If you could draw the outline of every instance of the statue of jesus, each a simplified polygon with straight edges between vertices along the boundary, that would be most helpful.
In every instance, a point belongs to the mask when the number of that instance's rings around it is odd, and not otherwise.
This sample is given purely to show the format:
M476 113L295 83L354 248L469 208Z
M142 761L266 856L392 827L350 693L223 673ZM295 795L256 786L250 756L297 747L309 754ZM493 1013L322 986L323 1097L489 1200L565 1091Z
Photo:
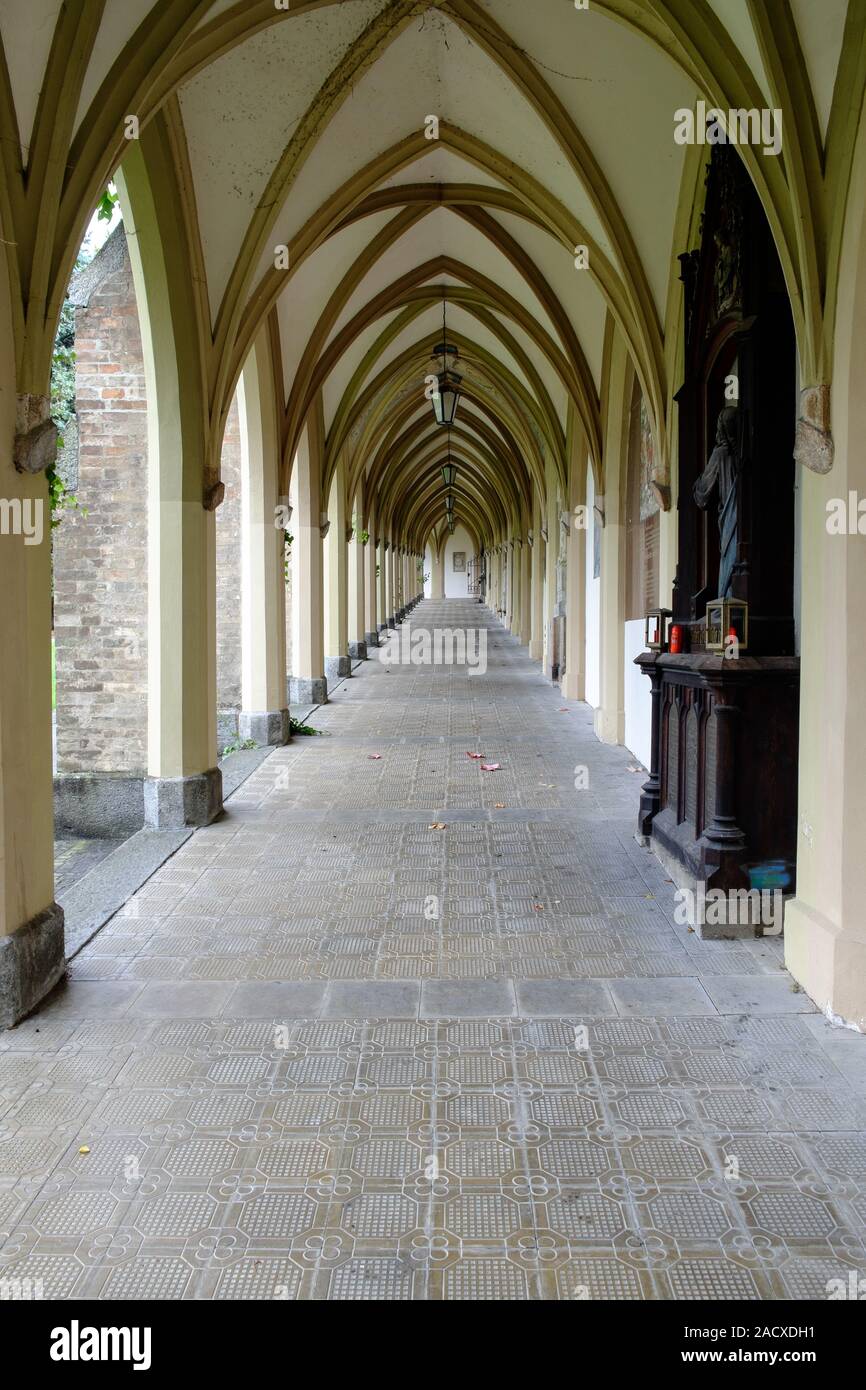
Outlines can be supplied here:
M718 488L718 514L720 560L717 598L731 597L731 584L738 543L737 481L741 464L738 441L739 410L734 407L726 407L718 415L715 446L702 473L694 484L693 494L696 503L702 510L706 510L714 488Z

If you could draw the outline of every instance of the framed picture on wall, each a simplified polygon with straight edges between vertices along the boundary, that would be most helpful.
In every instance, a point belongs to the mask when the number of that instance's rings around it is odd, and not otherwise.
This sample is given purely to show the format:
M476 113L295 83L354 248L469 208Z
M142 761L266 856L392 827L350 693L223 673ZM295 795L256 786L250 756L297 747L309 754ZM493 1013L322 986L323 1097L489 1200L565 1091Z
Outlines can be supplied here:
M466 572L466 553L454 551L453 554L453 572Z

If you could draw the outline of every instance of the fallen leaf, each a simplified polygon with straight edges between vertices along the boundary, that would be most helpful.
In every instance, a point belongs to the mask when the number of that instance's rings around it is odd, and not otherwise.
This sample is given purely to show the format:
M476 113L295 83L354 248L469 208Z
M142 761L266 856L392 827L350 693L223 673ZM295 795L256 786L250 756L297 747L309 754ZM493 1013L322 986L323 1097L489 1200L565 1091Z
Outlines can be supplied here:
M534 903L533 906L534 910L540 911L544 910L544 905L541 903Z
M561 707L557 712L563 713L567 713L571 711L566 707Z
M498 763L481 763L481 770L488 772L492 771L499 770L501 765Z
M495 803L494 805L494 809L504 809L506 808L504 803Z
M90 1148L87 1146L82 1146L79 1150L79 1154L86 1155L90 1153Z
M470 759L479 760L483 758L483 754L475 752L467 752L466 756L470 758Z
M433 830L444 830L446 827L445 823L440 823L436 822L438 823L433 823L428 826L428 829Z
M383 755L377 754L368 755L370 760L381 760L382 756Z

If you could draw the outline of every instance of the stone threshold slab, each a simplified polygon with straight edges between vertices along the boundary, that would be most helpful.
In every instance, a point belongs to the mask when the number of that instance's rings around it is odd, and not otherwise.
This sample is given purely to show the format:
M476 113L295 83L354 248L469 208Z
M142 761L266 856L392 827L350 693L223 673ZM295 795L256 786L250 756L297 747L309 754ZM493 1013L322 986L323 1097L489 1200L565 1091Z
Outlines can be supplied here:
M139 830L103 860L86 875L60 894L58 901L65 912L66 960L71 960L82 948L141 887L195 832L192 828L177 830Z
M85 875L59 894L58 901L64 912L67 961L72 959L143 885L195 832L193 827L175 830L158 830L143 828L129 837ZM269 747L238 751L219 762L223 777L223 802L227 802L231 796L275 750Z

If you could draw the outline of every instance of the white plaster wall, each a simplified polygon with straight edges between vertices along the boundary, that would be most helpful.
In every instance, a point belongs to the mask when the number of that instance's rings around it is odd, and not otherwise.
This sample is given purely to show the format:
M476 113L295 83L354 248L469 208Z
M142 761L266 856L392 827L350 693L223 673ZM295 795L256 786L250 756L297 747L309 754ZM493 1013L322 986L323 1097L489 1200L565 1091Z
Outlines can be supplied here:
M624 690L625 712L625 745L639 760L644 767L649 767L651 752L651 688L649 680L634 663L634 658L645 649L644 636L644 619L637 619L624 623Z
M587 534L586 557L586 665L585 694L586 702L593 708L597 708L600 701L600 579L593 577L594 531L591 518L594 501L594 488L591 468L587 485L587 504L591 521Z
M446 544L444 560L445 571L444 576L444 590L446 598L468 597L468 565L474 553L473 546L467 531L458 524L455 528L454 535L449 537ZM467 570L463 573L454 573L453 568L453 555L454 551L464 551L466 558Z

